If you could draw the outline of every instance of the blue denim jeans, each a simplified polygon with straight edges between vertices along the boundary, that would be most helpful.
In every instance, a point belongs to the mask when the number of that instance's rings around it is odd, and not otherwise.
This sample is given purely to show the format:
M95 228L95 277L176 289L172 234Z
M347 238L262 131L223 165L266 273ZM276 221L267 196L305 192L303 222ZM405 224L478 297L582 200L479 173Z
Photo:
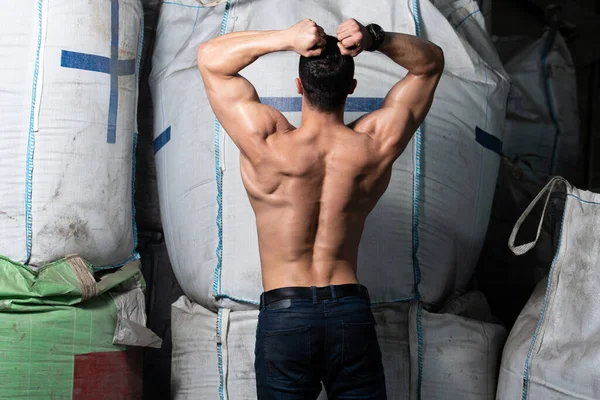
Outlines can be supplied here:
M356 296L323 300L311 299L288 299L276 301L261 308L256 337L255 360L258 400L312 400L317 398L324 383L329 400L348 400L352 399L387 400L385 380L381 354L375 330L375 323L368 298Z

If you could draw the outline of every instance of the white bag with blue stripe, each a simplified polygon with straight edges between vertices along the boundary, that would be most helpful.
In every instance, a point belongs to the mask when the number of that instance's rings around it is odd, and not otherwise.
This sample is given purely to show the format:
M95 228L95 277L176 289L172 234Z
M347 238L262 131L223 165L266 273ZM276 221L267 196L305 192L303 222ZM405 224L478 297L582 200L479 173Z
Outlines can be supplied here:
M39 266L76 252L99 268L121 265L134 258L135 227L132 208L132 176L136 123L138 62L142 37L142 8L139 0L82 1L78 0L21 0L4 7L0 15L0 224L0 255L14 261Z
M558 247L547 279L540 282L513 327L503 352L497 400L539 400L600 399L600 299L598 292L600 285L600 194L577 189L561 178L553 178L533 201L516 223L509 245L515 254L520 255L530 250L536 244L537 238L531 243L515 246L515 238L523 222L537 202L548 192L548 200L554 187L559 185L566 187L566 201Z
M470 292L451 301L438 314L425 311L422 303L418 302L377 305L372 308L385 371L387 395L390 400L434 400L438 399L493 400L495 396L500 358L507 332L502 326L495 324L484 296L478 292ZM254 350L258 311L233 311L223 308L212 312L182 296L172 307L172 398L176 400L214 399L225 400L239 400L256 399L256 386L254 370ZM323 392L318 400L327 400Z
M567 44L559 33L554 36L548 31L542 37L513 56L505 65L512 82L507 108L504 145L505 154L512 158L524 159L532 167L523 169L530 177L543 185L551 175L559 175L574 179L579 173L579 125L576 72ZM504 45L502 41L498 45Z
M443 14L432 2L421 0L384 0L374 7L371 3L357 0L327 1L228 0L214 7L204 8L194 0L164 1L158 26L151 81L155 111L155 148L162 219L170 256L178 281L189 298L212 310L222 307L237 309L256 308L261 290L261 279L255 219L240 178L238 150L215 119L208 103L197 67L197 48L199 44L222 33L253 29L283 29L309 16L331 33L344 19L355 17L364 23L377 22L385 29L419 35L440 45L446 53L446 68L429 115L404 153L395 164L389 188L367 221L359 253L359 279L368 287L375 303L417 300L440 304L459 288L463 288L471 278L486 232L500 159L502 134L509 83L494 48L485 31L485 24L475 1L443 2ZM242 72L255 85L263 102L279 108L294 125L300 122L300 99L295 91L293 82L297 75L298 56L290 52L265 56ZM357 91L349 98L346 115L348 122L377 107L387 92L406 72L381 54L368 53L356 58Z

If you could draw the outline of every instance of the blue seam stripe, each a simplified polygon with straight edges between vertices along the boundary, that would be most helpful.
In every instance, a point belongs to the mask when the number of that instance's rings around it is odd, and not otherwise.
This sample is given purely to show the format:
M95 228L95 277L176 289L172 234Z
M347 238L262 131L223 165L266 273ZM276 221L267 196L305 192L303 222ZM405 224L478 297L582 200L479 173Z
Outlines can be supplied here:
M119 268L128 263L140 259L140 256L138 252L134 250L130 256L124 260L120 262L114 264L103 266L94 266L94 269L98 271L103 270L107 270Z
M30 113L30 120L28 136L25 187L25 200L26 232L26 263L29 263L31 257L32 243L32 216L31 212L32 204L32 190L33 168L33 160L35 148L35 140L34 127L35 111L37 92L37 85L39 70L39 62L41 46L42 32L42 0L38 0L38 33L33 81L32 86L32 99Z
M157 136L153 143L153 147L154 153L155 154L165 145L171 140L171 127L170 125L167 129Z
M472 16L475 14L480 12L482 10L478 9L469 14L454 27L454 29L458 29L462 24Z
M422 138L420 126L415 133L416 146L415 144L415 166L413 180L413 204L412 227L413 244L412 253L414 277L414 286L415 298L420 301L421 297L419 285L421 281L421 276L420 265L418 256L418 252L420 245L419 225L420 223L420 190L421 160Z
M219 399L224 400L224 389L225 384L224 379L223 360L222 347L222 338L217 344L218 361L219 379ZM217 315L217 335L220 339L223 333L222 330L222 308L219 308Z
M422 333L421 296L419 286L421 279L421 274L418 256L419 244L419 213L420 191L421 158L422 144L422 132L420 126L415 133L415 166L413 178L413 214L412 223L413 247L412 251L415 292L415 299L419 301L416 318L417 332L417 352L418 356L417 365L417 399L421 400L423 361L422 352L423 346ZM420 24L420 17L419 0L412 0L412 6L415 25L416 36L420 37L421 33Z
M213 292L216 297L220 294L221 286L222 257L223 237L222 211L223 209L222 198L222 174L220 162L220 131L221 125L217 118L215 118L214 139L215 169L217 188L217 205L218 205L216 222L218 230L218 242L216 251L217 263L214 273L213 282ZM224 34L226 30L228 21L231 0L228 0L225 7L219 35Z
M135 252L137 247L138 241L138 236L136 219L135 196L136 169L136 153L138 138L138 132L135 132L134 134L132 146L132 170L131 185L132 219L132 224L133 246L133 251Z
M165 1L161 4L168 5L172 5L184 7L189 8L197 9L204 8L203 6L199 5L188 5L170 1Z
M414 18L415 26L415 36L419 37L421 36L420 19L420 13L419 0L412 0L413 18Z
M418 305L416 317L417 339L417 354L418 360L417 369L418 367L417 376L417 399L421 400L422 385L423 375L423 341L422 318L422 303L419 301Z
M249 300L240 298L225 294L218 294L220 295L216 295L216 300L226 299L234 301L239 303L243 303L253 305L259 305L260 303L259 301Z
M421 272L418 258L419 240L419 213L420 191L421 157L422 146L421 127L419 127L415 133L415 163L413 179L413 212L412 221L413 247L412 252L415 288L415 298L420 301L421 297L419 286L421 279ZM420 36L420 15L419 0L412 0L413 15L415 24L416 36Z
M558 143L560 134L561 134L554 102L551 95L551 83L550 72L547 63L547 56L553 47L554 41L552 35L548 34L547 41L543 49L541 60L543 75L544 73L544 90L551 118L555 127L555 135L550 166L550 173L555 174L556 163L558 154Z
M215 133L214 142L215 164L216 175L217 195L217 215L216 222L218 230L218 241L216 250L217 262L213 279L213 292L216 297L220 294L220 281L222 265L223 228L222 223L222 212L223 208L222 199L222 173L220 163L220 122L215 117Z
M503 145L500 139L486 132L482 129L476 126L476 140L480 145L489 150L499 155L499 157L502 153L502 149Z
M136 120L136 132L134 133L132 171L132 219L133 241L133 251L135 252L138 245L138 232L136 220L135 197L136 167L136 153L138 138L138 130L137 117ZM142 2L140 0L141 10L140 31L140 35L135 73L136 75L137 89L137 93L139 97L140 68L141 70L141 59L143 51L145 19L144 18L144 11Z
M562 242L562 237L564 225L565 224L564 220L568 206L568 201L563 211L563 221L560 229L558 246L555 254L548 277L548 280L544 299L540 313L539 319L534 332L528 351L524 366L522 393L522 400L527 400L529 387L529 376L534 348L543 323L550 295L550 290L554 275L555 268L559 255Z
M197 24L198 18L200 14L200 8L198 8L196 14L194 22L192 29L190 33L191 36L195 30Z
M580 201L581 202L588 204L596 205L600 205L600 202L595 202L581 199L581 198L572 194L568 194L567 196L572 197Z

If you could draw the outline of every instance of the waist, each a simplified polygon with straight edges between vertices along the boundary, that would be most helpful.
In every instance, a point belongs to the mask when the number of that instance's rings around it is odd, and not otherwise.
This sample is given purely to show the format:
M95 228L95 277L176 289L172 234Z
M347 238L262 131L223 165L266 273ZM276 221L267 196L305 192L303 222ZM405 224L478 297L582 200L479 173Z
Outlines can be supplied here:
M367 288L360 284L345 284L341 285L333 285L321 287L285 287L267 291L262 294L260 300L260 309L274 302L289 299L307 299L316 302L324 300L334 300L346 297L355 296L361 297L370 300Z

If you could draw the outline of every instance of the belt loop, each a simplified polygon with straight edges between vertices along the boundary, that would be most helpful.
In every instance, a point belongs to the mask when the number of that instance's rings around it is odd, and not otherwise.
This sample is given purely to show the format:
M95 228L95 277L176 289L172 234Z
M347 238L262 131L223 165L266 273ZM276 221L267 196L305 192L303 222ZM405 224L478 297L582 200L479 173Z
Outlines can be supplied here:
M260 296L260 304L259 309L262 311L263 310L265 306L264 301L264 294L263 292Z
M317 288L314 286L311 287L312 292L313 304L317 304L318 300L317 292Z
M331 297L334 303L336 303L338 299L337 300L336 290L334 285L330 285Z

